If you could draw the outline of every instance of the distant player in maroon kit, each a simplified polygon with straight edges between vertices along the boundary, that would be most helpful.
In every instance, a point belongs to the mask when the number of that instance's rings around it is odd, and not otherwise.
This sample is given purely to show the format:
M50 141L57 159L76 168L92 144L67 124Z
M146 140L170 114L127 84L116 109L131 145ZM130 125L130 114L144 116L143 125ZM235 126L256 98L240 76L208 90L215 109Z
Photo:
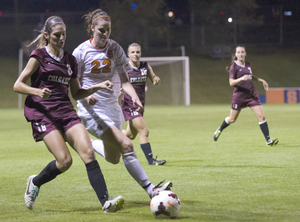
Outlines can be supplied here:
M149 130L143 118L143 112L138 112L136 111L138 107L133 102L130 96L125 92L122 99L122 110L124 117L127 122L127 129L122 131L126 136L133 140L139 133L140 137L140 145L148 161L148 165L162 165L166 163L166 160L162 160L160 161L153 158L151 146L148 140ZM128 51L127 53L130 60L130 65L132 66L132 70L127 72L130 81L144 107L145 105L145 90L147 78L149 78L154 85L160 84L160 78L155 75L150 65L145 62L140 62L141 54L141 47L138 43L133 43L128 47Z
M68 170L72 164L72 158L65 141L77 152L85 164L88 176L91 184L94 189L101 204L104 212L113 212L120 209L124 201L123 197L120 196L112 200L108 200L108 194L104 178L95 156L88 133L77 114L68 96L68 89L69 85L73 99L79 99L84 98L99 90L112 90L112 83L108 80L85 89L80 88L77 76L78 69L76 59L69 53L63 50L66 37L66 27L62 19L57 16L52 16L47 19L40 34L32 43L38 42L37 49L31 53L29 61L14 85L14 89L16 92L28 95L25 102L24 113L27 121L31 123L34 138L36 142L43 140L48 149L55 158L37 175L30 175L27 182L27 187L24 198L27 208L32 210L37 196L42 185L52 180L62 173ZM27 86L26 82L31 77L31 86Z
M232 106L230 116L226 117L222 124L216 131L213 136L213 140L217 141L221 133L226 127L235 122L242 108L250 107L255 114L259 122L260 127L263 134L266 140L267 147L275 145L280 141L278 139L270 140L268 125L266 121L262 106L260 101L259 96L253 85L252 79L262 82L265 90L268 90L268 85L266 81L253 75L250 63L245 61L246 53L245 47L237 45L235 55L229 70L229 80L230 86L234 86L233 94L232 99Z

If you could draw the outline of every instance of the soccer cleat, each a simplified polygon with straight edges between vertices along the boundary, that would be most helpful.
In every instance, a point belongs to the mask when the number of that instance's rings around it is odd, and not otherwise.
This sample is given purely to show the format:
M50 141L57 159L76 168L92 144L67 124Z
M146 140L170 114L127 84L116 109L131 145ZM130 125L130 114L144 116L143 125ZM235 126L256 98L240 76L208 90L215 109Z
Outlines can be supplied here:
M273 146L278 144L279 140L278 139L274 139L274 140L269 139L266 143L266 146L269 147Z
M222 131L221 131L219 127L215 132L213 136L214 141L217 141Z
M30 175L27 181L27 188L24 196L26 207L31 210L32 210L34 206L35 200L39 193L39 189L38 187L34 185L32 181L35 176L36 175Z
M123 207L124 199L122 196L119 196L110 200L107 200L102 208L102 210L105 212L103 213L108 213L115 212L119 210Z
M166 160L160 160L162 161L157 160L157 155L155 159L152 159L154 160L150 163L148 164L151 165L157 165L155 166L160 165L164 165L166 162Z
M157 186L156 185L153 189L152 197L151 198L158 194L160 191L169 190L171 190L172 184L172 182L170 181L167 182L162 186L159 185L161 184L165 181L160 182Z

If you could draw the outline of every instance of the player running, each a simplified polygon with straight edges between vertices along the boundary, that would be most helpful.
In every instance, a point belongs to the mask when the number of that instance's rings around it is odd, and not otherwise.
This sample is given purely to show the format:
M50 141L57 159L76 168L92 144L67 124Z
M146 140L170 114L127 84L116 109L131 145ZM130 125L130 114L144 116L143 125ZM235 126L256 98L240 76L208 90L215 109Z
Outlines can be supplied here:
M115 164L119 163L121 155L123 157L123 161L126 168L129 173L148 194L152 198L155 189L157 191L170 188L173 184L169 181L158 189L149 180L142 166L137 158L131 141L122 133L123 117L121 108L118 102L119 93L100 90L86 98L78 101L78 114L89 133L103 141L97 140L92 141L93 148L105 158L109 162ZM128 80L126 73L130 68L125 53L118 43L110 39L111 27L111 20L108 14L100 9L98 9L85 15L88 34L92 37L81 44L74 50L73 54L76 58L78 63L78 74L82 88L88 88L92 85L113 79L115 75L118 75L123 89L127 94L131 96L133 102L137 107L137 112L143 111L143 106L134 89ZM115 86L114 90L120 92Z
M245 61L246 53L245 47L241 46L237 46L233 60L229 70L229 82L230 86L234 86L233 94L232 99L232 106L230 116L226 117L221 125L215 132L213 136L214 141L217 141L222 132L226 127L235 122L242 108L250 107L258 119L261 130L266 140L266 145L269 147L278 144L279 140L277 139L272 140L270 138L268 126L258 94L254 87L252 80L253 79L263 83L264 89L268 90L268 85L266 81L253 75L250 63Z
M140 145L148 162L149 165L162 165L166 163L166 160L162 160L160 161L153 157L151 146L148 139L149 134L149 130L143 118L144 111L138 112L135 110L139 107L134 104L130 96L125 92L122 99L122 110L124 117L127 122L127 129L122 131L126 136L132 140L139 134L140 136ZM149 77L154 86L160 84L160 79L153 71L152 67L146 62L140 62L141 54L141 47L138 43L133 43L129 45L127 53L130 60L129 63L132 68L131 70L127 72L129 80L134 88L141 102L145 107L145 92L146 82Z
M52 16L47 19L40 34L32 43L38 42L37 49L32 52L29 61L14 85L14 91L28 95L25 102L24 110L24 114L28 122L31 122L33 132L33 136L36 142L43 140L48 149L53 155L56 158L48 164L37 176L33 175L28 177L27 188L24 196L26 207L32 211L37 196L42 185L52 180L62 173L68 170L72 164L72 158L65 141L77 152L85 164L89 180L102 206L104 212L113 212L119 210L122 206L124 201L123 197L119 196L112 200L108 200L108 193L105 181L98 163L95 156L88 133L82 124L68 96L69 85L73 99L78 99L86 97L100 89L107 91L111 91L112 85L110 81L104 81L95 85L91 85L84 89L80 89L77 77L77 63L75 58L69 53L63 50L66 38L66 26L61 18L57 16ZM27 86L26 82L31 77L31 86Z

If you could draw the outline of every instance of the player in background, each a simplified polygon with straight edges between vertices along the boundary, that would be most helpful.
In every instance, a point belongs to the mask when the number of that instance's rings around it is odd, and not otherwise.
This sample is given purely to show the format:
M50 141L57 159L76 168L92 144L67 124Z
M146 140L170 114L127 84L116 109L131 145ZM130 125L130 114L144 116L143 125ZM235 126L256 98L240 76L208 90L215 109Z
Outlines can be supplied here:
M69 85L73 99L80 99L88 96L98 90L111 92L112 86L111 81L104 81L84 89L80 89L77 77L78 72L76 59L69 53L63 50L66 38L66 26L61 18L57 16L52 16L47 19L40 34L31 44L38 42L37 49L32 52L29 61L14 85L14 89L16 92L28 95L25 102L24 109L24 114L28 122L30 122L33 130L33 136L36 142L43 140L46 146L55 158L37 176L33 175L28 177L27 186L24 198L27 208L32 210L37 196L42 185L52 180L62 173L68 170L72 164L72 158L65 141L77 152L85 164L90 183L95 191L99 200L103 207L104 212L113 212L121 208L124 201L123 197L119 196L112 200L108 200L108 193L105 181L98 163L96 159L89 135L77 114L68 96ZM31 77L31 86L27 86L26 82Z
M152 197L154 192L170 188L173 184L169 181L161 187L154 186L150 181L143 168L136 156L132 142L122 132L122 126L124 121L122 111L118 101L120 89L113 88L118 92L103 91L98 91L84 99L78 100L78 114L89 133L97 138L102 140L92 140L93 149L100 154L109 162L114 164L118 164L122 155L124 164L128 172L145 191ZM87 24L87 31L91 38L82 43L74 50L73 54L76 58L78 63L78 74L82 88L88 88L92 85L114 79L114 75L118 75L123 89L127 94L131 96L133 102L138 107L136 111L141 113L143 106L134 89L128 80L126 72L130 67L128 63L126 55L118 43L109 38L111 33L111 20L108 14L100 9L89 13L84 16Z
M260 128L266 140L266 145L269 147L277 144L279 141L278 139L270 140L269 130L258 94L254 87L252 80L253 79L263 83L264 89L268 90L268 85L266 81L253 75L251 67L249 62L245 61L246 53L245 47L241 46L237 46L229 71L229 82L230 86L234 86L233 94L232 99L232 105L230 113L230 116L226 117L221 125L215 132L213 136L214 141L217 141L222 132L226 127L235 122L242 108L250 107L258 119Z
M153 157L151 146L148 139L149 135L149 130L143 118L144 111L140 112L135 111L138 107L133 102L130 96L124 92L122 100L122 110L124 117L127 122L127 129L122 131L126 136L132 140L139 134L140 136L140 146L144 153L149 165L162 165L166 163L166 160L162 160L160 161ZM129 63L132 68L131 70L127 72L129 80L136 92L144 107L145 105L145 90L147 78L149 78L154 85L158 85L160 82L160 78L155 75L151 66L145 62L140 62L141 54L141 47L138 43L133 43L129 45L127 53L130 60Z

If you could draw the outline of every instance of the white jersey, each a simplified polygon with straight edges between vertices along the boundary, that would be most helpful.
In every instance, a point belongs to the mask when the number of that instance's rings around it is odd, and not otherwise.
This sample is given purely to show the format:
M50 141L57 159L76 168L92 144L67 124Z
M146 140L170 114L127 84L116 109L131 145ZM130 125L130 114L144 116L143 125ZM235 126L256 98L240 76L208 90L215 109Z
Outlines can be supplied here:
M112 91L101 89L94 93L97 97L99 101L91 107L95 110L103 108L111 105L118 102L118 99L120 91L120 81L119 74L127 72L130 68L125 52L119 44L113 40L109 39L105 47L103 48L97 48L93 47L90 40L88 40L79 45L74 51L73 54L77 60L78 64L78 77L82 88L87 89L96 84L104 81L109 80L114 83L114 87ZM78 108L89 106L83 99L78 101Z

